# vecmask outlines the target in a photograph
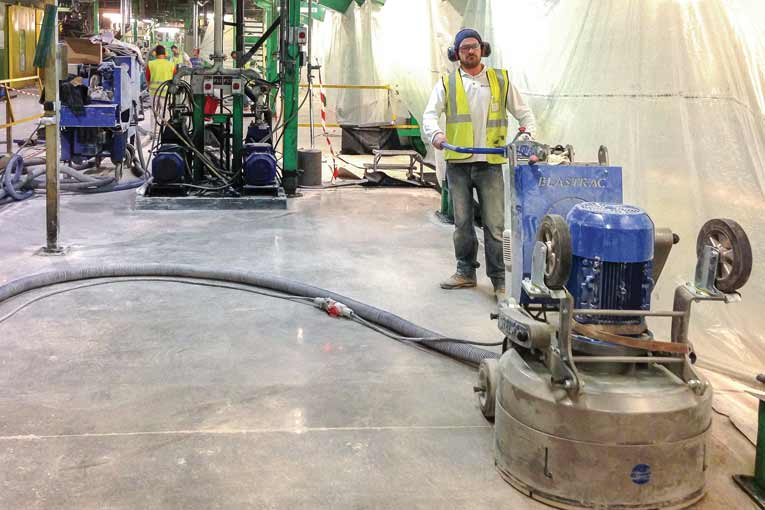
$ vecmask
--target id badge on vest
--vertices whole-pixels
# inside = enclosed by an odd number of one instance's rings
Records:
[[[500,106],[498,102],[494,102],[494,100],[491,104],[491,111],[495,113],[500,111]]]

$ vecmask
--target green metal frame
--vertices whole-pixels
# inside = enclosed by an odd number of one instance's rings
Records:
[[[324,8],[328,8],[341,13],[345,13],[354,0],[316,0],[313,7],[314,8],[313,17],[320,21],[324,21]],[[255,0],[256,6],[263,8],[268,8],[274,5],[274,0]],[[385,4],[385,0],[370,0],[373,4],[383,5]],[[360,6],[364,4],[366,0],[355,0],[356,3]],[[301,0],[301,7],[307,7],[307,1],[305,0]]]
[[[754,470],[754,476],[742,475],[734,475],[733,479],[751,498],[761,509],[765,509],[765,396],[755,395],[759,400],[758,415],[758,429]]]
[[[287,120],[284,127],[282,152],[283,152],[282,182],[286,192],[290,194],[297,190],[297,155],[298,133],[299,85],[300,78],[299,55],[300,49],[297,43],[287,45],[285,62],[283,62],[283,86],[282,99],[284,106],[284,112],[283,119]],[[299,27],[301,21],[300,0],[289,0],[289,18],[286,23],[290,28]]]

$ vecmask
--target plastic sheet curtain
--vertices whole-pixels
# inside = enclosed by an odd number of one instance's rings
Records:
[[[388,0],[384,6],[353,4],[346,15],[332,16],[328,48],[323,52],[326,76],[339,83],[387,82],[398,85],[404,107],[420,117],[435,79],[451,67],[443,53],[459,26],[475,26],[495,48],[488,64],[509,68],[511,78],[530,103],[537,116],[540,141],[575,145],[579,161],[595,161],[599,144],[608,146],[612,163],[624,167],[625,202],[646,208],[657,226],[670,226],[682,239],[674,249],[654,295],[653,308],[671,309],[674,287],[692,279],[696,256],[696,235],[705,220],[716,217],[736,219],[752,240],[755,265],[749,283],[743,290],[743,303],[727,305],[713,303],[694,305],[692,338],[702,366],[749,381],[765,368],[765,102],[765,1],[753,0],[467,0],[466,5],[438,0]],[[383,114],[377,99],[358,92],[335,95],[339,115],[347,122],[379,121]],[[650,324],[660,338],[669,336],[669,325],[657,319]]]
[[[386,92],[370,90],[327,90],[329,106],[336,110],[337,120],[341,123],[358,124],[383,122],[391,120],[391,109],[403,117],[409,109],[419,118],[427,102],[431,86],[446,67],[446,58],[442,49],[460,26],[461,16],[450,4],[441,0],[388,0],[384,6],[367,2],[361,8],[354,2],[344,15],[332,12],[324,22],[314,22],[314,50],[321,63],[325,83],[360,85],[390,84],[396,86],[398,95],[394,95],[390,107]]]

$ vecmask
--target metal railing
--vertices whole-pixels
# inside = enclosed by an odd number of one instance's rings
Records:
[[[36,97],[40,97],[43,89],[41,80],[39,76],[26,77],[0,80],[0,91],[5,94],[6,112],[5,123],[0,124],[0,129],[6,129],[6,152],[11,154],[13,142],[12,131],[13,126],[39,119],[44,116],[42,111],[38,114],[28,116],[17,119],[13,107],[11,95],[11,91],[25,95],[30,95]],[[34,82],[38,90],[38,94],[33,94],[21,89],[11,86],[11,84],[17,84],[21,82]]]

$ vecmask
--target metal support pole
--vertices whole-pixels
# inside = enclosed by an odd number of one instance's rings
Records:
[[[733,479],[751,498],[761,509],[765,509],[765,395],[751,393],[759,399],[758,416],[758,429],[754,469],[754,476],[742,475],[734,475]]]
[[[242,61],[244,54],[244,0],[235,0],[235,21],[236,25],[235,30],[235,41],[236,61],[235,65],[240,68],[244,65]]]
[[[314,120],[313,97],[313,73],[312,50],[312,27],[313,23],[312,14],[312,0],[308,0],[308,13],[307,42],[307,72],[309,111],[309,119],[310,147],[314,149]]]
[[[45,127],[46,142],[46,245],[41,252],[50,255],[61,255],[63,251],[58,242],[59,228],[59,176],[60,144],[59,119],[59,70],[58,31],[54,31],[50,44],[49,56],[45,68],[45,107],[44,118],[47,123]],[[53,0],[50,4],[57,5],[57,0]]]
[[[233,113],[232,124],[232,169],[235,175],[240,175],[242,168],[243,123],[244,98],[242,94],[233,97],[233,102],[232,109]],[[235,41],[236,61],[235,65],[240,68],[244,65],[243,61],[244,55],[244,0],[235,0],[235,7],[236,10],[235,15],[236,24]]]
[[[100,23],[99,8],[99,4],[98,0],[94,0],[92,5],[93,13],[93,23],[94,31],[96,34],[100,32]]]
[[[293,29],[300,26],[300,0],[287,0],[287,23],[283,39],[287,41],[283,52],[284,58],[282,65],[284,79],[283,84],[284,124],[283,149],[283,184],[285,191],[288,195],[294,195],[297,190],[297,155],[298,133],[299,87],[300,72],[299,65],[299,46],[292,34]],[[285,20],[284,12],[281,19]]]
[[[275,82],[279,79],[278,62],[278,50],[280,43],[279,35],[273,32],[266,40],[265,45],[266,63],[265,61],[266,71],[266,79],[271,82]],[[266,25],[270,26],[279,15],[277,8],[276,2],[274,2],[269,9],[266,10]],[[269,107],[273,110],[276,104],[277,92],[273,91],[270,95],[269,100]],[[282,23],[280,22],[280,28]]]
[[[194,0],[192,4],[192,26],[193,46],[192,50],[196,49],[199,45],[199,6],[196,0]]]
[[[121,26],[120,31],[123,37],[125,36],[125,29],[126,7],[126,0],[120,0],[120,17],[121,23],[120,21]]]
[[[192,121],[193,121],[194,145],[199,148],[204,148],[204,109],[206,96],[202,94],[194,95],[194,105]],[[194,156],[193,161],[193,172],[192,179],[195,183],[202,180],[204,172],[204,164],[200,158]]]
[[[216,64],[222,66],[224,57],[223,52],[223,34],[224,28],[223,21],[223,0],[214,0],[214,50],[213,59]]]
[[[758,432],[756,448],[756,454],[754,470],[754,480],[758,487],[764,491],[765,491],[765,401],[760,400],[758,410]]]

